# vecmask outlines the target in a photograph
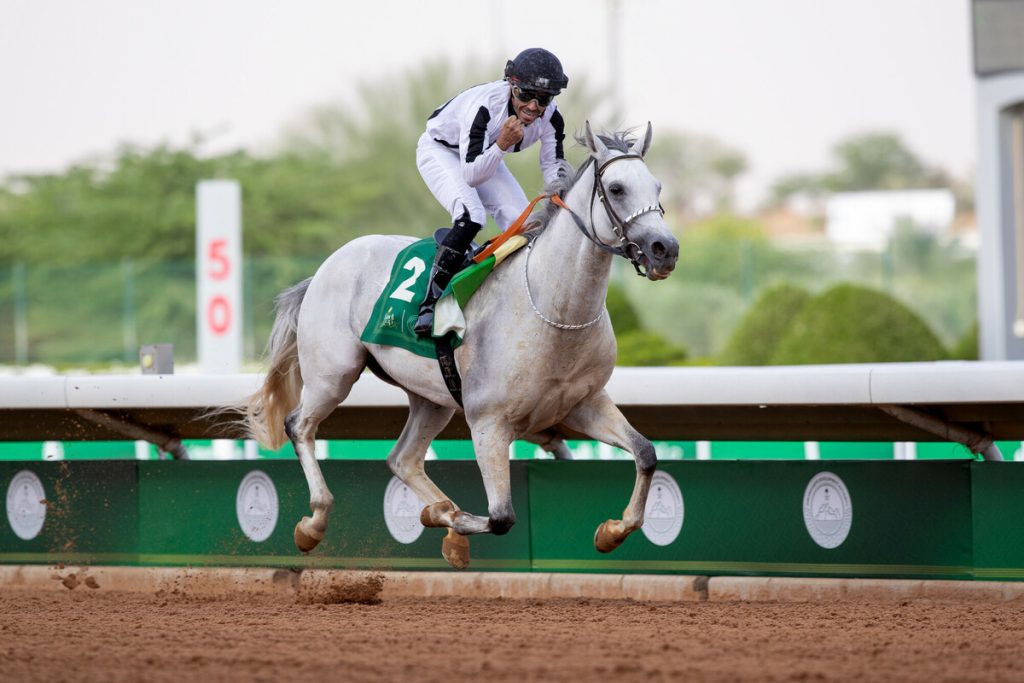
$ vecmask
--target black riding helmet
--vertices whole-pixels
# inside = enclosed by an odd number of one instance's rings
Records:
[[[505,79],[514,84],[526,90],[539,91],[553,95],[557,95],[568,83],[568,77],[564,74],[561,63],[555,55],[542,48],[529,48],[519,53],[514,59],[507,61],[505,69]]]

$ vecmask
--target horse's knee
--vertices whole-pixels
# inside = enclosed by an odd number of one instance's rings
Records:
[[[653,475],[657,465],[657,458],[655,449],[653,444],[647,439],[638,433],[633,437],[634,455],[638,472],[648,476]]]
[[[406,484],[416,476],[422,469],[417,462],[411,459],[408,455],[395,454],[388,456],[387,461],[388,466],[393,475]]]
[[[488,530],[495,535],[505,535],[512,527],[516,521],[516,515],[510,503],[499,507],[493,510],[489,511]]]

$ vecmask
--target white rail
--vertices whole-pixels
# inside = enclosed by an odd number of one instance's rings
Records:
[[[976,446],[992,439],[1024,440],[1024,362],[957,362],[768,367],[664,368],[617,368],[608,385],[608,392],[639,431],[654,439],[771,440],[915,441],[946,440],[953,433],[966,433]],[[165,438],[195,438],[233,436],[226,420],[203,419],[206,408],[238,401],[258,388],[261,376],[248,374],[224,376],[184,375],[153,376],[119,375],[28,377],[0,377],[0,440],[73,440],[135,438],[78,414],[82,411],[98,411],[125,424],[150,431]],[[322,425],[321,438],[395,438],[406,418],[406,394],[367,373],[357,382],[349,398]],[[464,422],[457,417],[441,436],[460,439],[468,433]],[[937,424],[953,428],[942,435],[929,427]],[[924,419],[905,420],[913,412]]]

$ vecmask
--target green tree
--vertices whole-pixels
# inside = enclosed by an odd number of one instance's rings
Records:
[[[979,343],[979,327],[976,320],[971,326],[955,343],[950,352],[951,359],[960,360],[977,360],[980,358]]]
[[[812,297],[806,290],[791,284],[780,284],[765,290],[750,308],[734,331],[717,361],[721,365],[746,365],[757,366],[770,364],[780,342],[794,320]]]
[[[617,335],[618,353],[616,364],[620,366],[654,366],[677,365],[683,364],[687,359],[688,354],[685,350],[669,342],[661,335],[652,331],[640,329],[635,329],[626,333]]]
[[[807,303],[791,322],[771,360],[772,364],[854,363],[865,362],[930,361],[945,359],[947,355],[935,334],[917,314],[889,295],[865,287],[839,283]]]
[[[620,286],[613,283],[609,285],[606,297],[606,306],[614,331],[618,335],[639,329],[641,325],[638,314],[629,299],[624,289]]]

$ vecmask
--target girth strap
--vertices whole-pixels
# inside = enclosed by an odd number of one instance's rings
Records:
[[[455,362],[454,352],[451,343],[454,332],[449,332],[443,336],[435,338],[436,353],[440,370],[447,388],[458,405],[463,407],[461,377]]]

